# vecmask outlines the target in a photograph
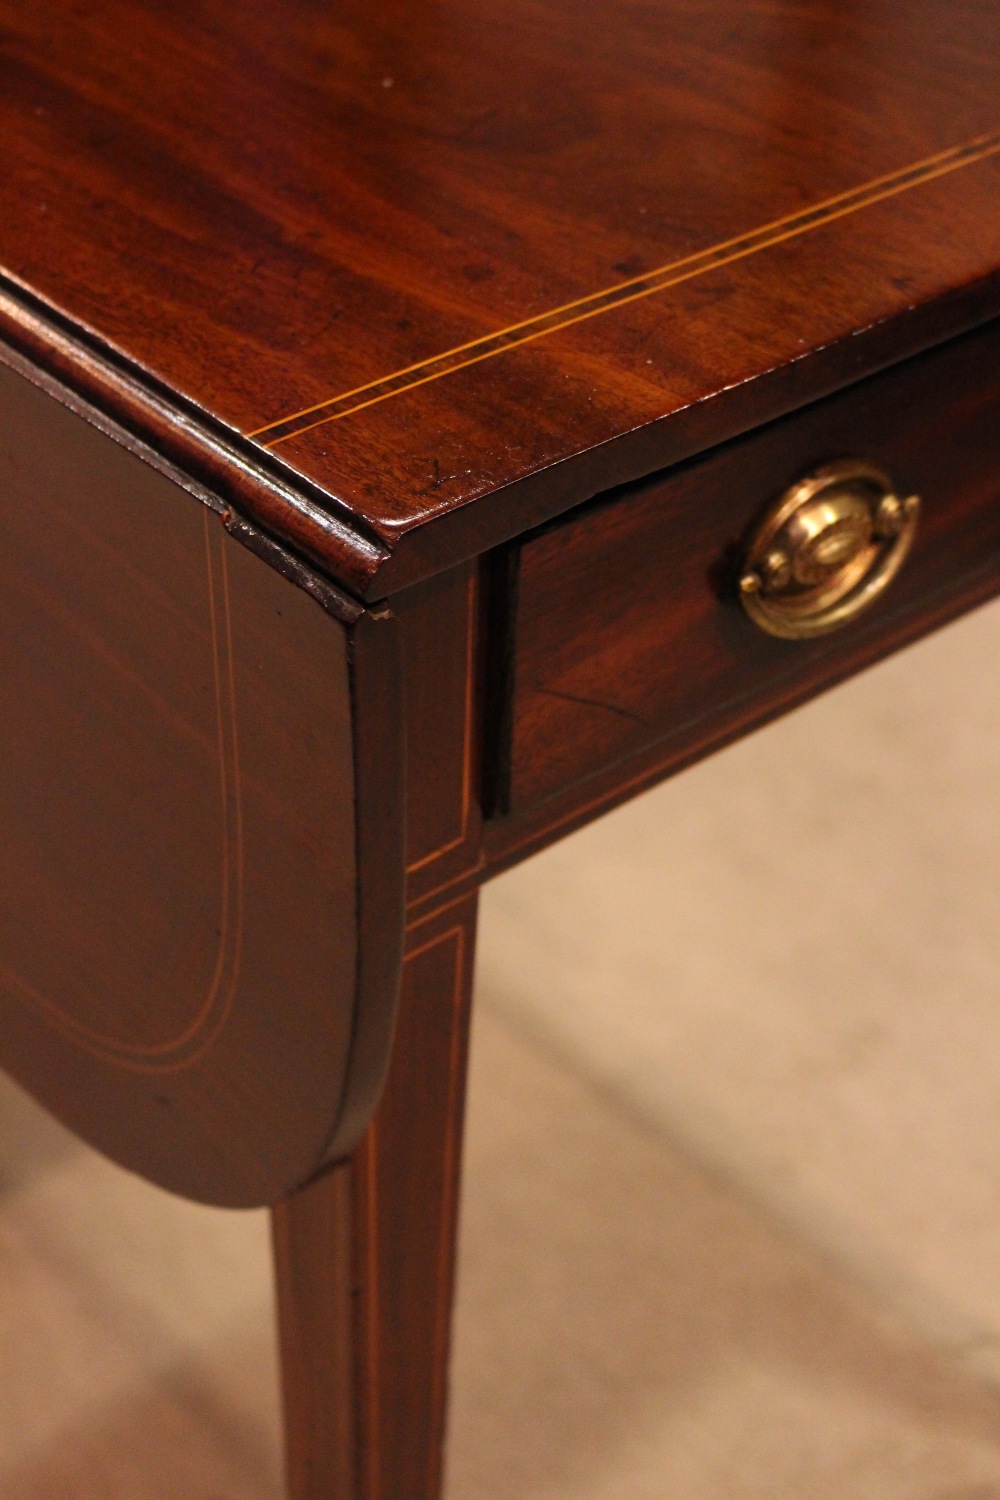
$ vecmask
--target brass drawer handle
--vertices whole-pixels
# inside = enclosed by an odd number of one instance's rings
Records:
[[[748,616],[765,631],[784,638],[804,638],[826,633],[849,623],[877,599],[899,571],[912,545],[921,504],[916,494],[902,500],[883,471],[865,462],[845,461],[821,468],[789,489],[764,517],[753,536],[740,581],[740,597]]]

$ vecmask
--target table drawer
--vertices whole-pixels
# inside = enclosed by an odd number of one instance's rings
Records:
[[[1000,323],[995,322],[658,476],[599,499],[524,541],[520,550],[509,685],[506,808],[514,813],[547,799],[586,778],[655,746],[665,771],[721,744],[1000,590]],[[750,536],[771,504],[790,486],[819,467],[846,458],[866,460],[892,475],[900,494],[919,493],[923,506],[912,551],[894,581],[868,611],[834,632],[811,639],[779,639],[763,631],[742,609],[737,585]]]

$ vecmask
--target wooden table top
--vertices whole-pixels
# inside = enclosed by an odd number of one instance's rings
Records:
[[[225,489],[228,467],[236,501],[319,559],[358,594],[371,598],[512,535],[594,493],[688,455],[1000,311],[1000,5],[972,0],[489,0],[247,0],[239,6],[196,0],[0,0],[0,332],[146,437],[183,427],[182,463]]]

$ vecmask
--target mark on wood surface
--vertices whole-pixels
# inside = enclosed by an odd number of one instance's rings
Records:
[[[937,153],[908,166],[711,247],[444,352],[265,425],[247,434],[269,449],[325,423],[335,421],[407,391],[629,303],[639,300],[808,232],[946,174],[1000,152],[1000,130]]]

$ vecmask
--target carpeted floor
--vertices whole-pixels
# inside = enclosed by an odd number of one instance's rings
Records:
[[[1000,1053],[998,880],[1000,797],[992,777],[1000,715],[990,664],[1000,661],[1000,610],[991,608],[651,795],[496,883],[485,898],[461,1252],[448,1500],[980,1500],[1000,1500]],[[8,1086],[0,1087],[0,1500],[279,1500],[277,1425],[265,1218],[186,1206],[127,1177],[72,1141]]]
[[[1000,606],[990,606],[602,821],[494,884],[485,908],[480,991],[508,1016],[561,1053],[667,1139],[677,1142],[858,1276],[876,1296],[1000,1383],[1000,690]]]

